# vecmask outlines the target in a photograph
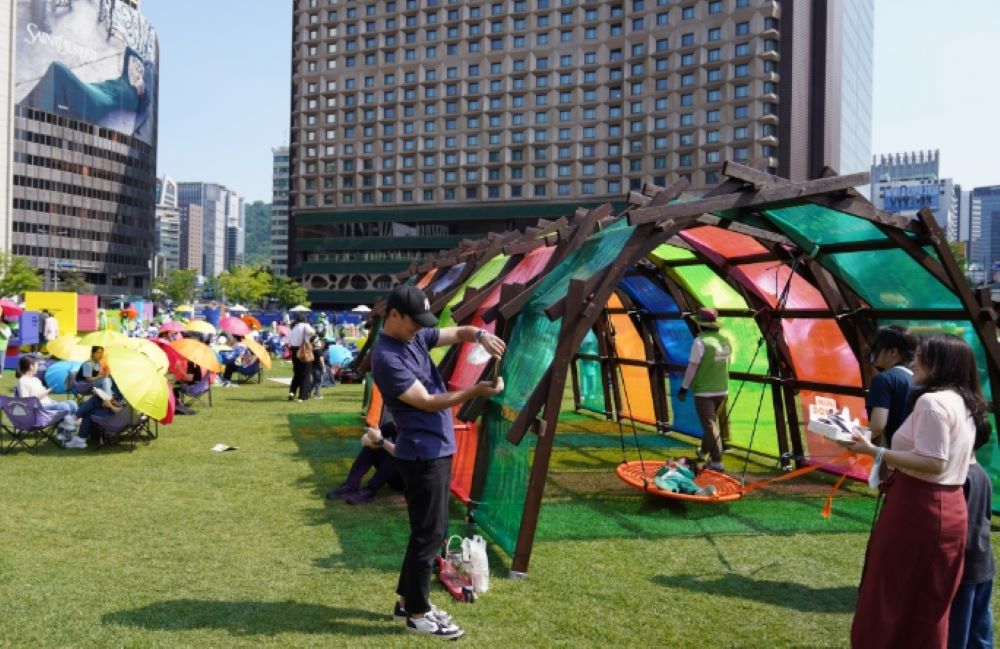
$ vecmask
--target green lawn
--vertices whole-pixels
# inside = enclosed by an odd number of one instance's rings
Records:
[[[64,451],[49,446],[38,458],[21,451],[0,458],[0,599],[3,605],[0,646],[29,647],[434,646],[435,640],[411,638],[389,620],[398,566],[407,534],[402,496],[385,492],[370,506],[325,503],[323,494],[342,480],[358,445],[360,390],[356,385],[328,389],[324,400],[289,404],[285,387],[266,380],[263,384],[213,390],[215,405],[160,429],[160,439],[134,450]],[[475,604],[457,604],[436,586],[435,597],[465,628],[467,646],[845,647],[874,501],[859,487],[850,488],[835,500],[832,520],[819,517],[829,478],[808,479],[768,489],[733,504],[687,506],[650,499],[616,481],[612,470],[621,457],[615,427],[572,416],[557,447],[528,580],[506,580],[509,558],[494,550],[491,555],[492,589]],[[663,438],[650,437],[646,457],[675,453],[677,445]],[[234,453],[208,452],[219,441],[239,447]],[[455,503],[453,531],[461,531],[462,508]],[[738,473],[743,462],[730,456],[726,463]],[[7,372],[0,389],[8,391],[13,379]]]

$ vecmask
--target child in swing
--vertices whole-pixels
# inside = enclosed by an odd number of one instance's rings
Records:
[[[701,487],[694,481],[699,471],[695,461],[685,457],[667,459],[665,463],[657,472],[654,477],[654,483],[656,487],[663,491],[688,495],[711,496],[715,494],[717,488],[713,485]]]

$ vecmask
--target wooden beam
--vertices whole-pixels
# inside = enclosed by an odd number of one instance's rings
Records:
[[[749,208],[760,209],[768,205],[796,199],[803,199],[811,195],[840,190],[857,185],[868,184],[870,174],[863,172],[838,177],[826,178],[769,186],[756,191],[745,191],[686,202],[634,210],[629,213],[629,224],[636,225],[687,216],[697,216],[706,213]]]

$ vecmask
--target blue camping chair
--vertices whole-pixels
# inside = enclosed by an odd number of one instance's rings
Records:
[[[46,410],[37,397],[23,398],[0,395],[0,431],[11,439],[6,447],[0,435],[0,453],[7,454],[16,447],[21,446],[37,455],[41,446],[51,439],[55,440],[57,428],[67,414],[66,412]]]
[[[119,412],[105,415],[96,414],[91,417],[103,445],[111,445],[121,443],[130,443],[129,451],[134,450],[137,441],[144,441],[148,443],[154,436],[150,424],[150,418],[126,404]]]
[[[207,397],[207,403],[211,408],[212,404],[211,384],[215,374],[211,372],[204,372],[202,379],[195,383],[184,385],[177,395],[184,406],[192,407],[195,402],[204,403]]]

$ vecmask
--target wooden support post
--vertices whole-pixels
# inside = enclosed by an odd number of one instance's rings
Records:
[[[604,396],[606,420],[611,420],[620,409],[620,398],[617,391],[610,360],[611,356],[609,345],[607,313],[602,313],[595,322],[595,332],[597,337],[600,360],[602,389]]]

